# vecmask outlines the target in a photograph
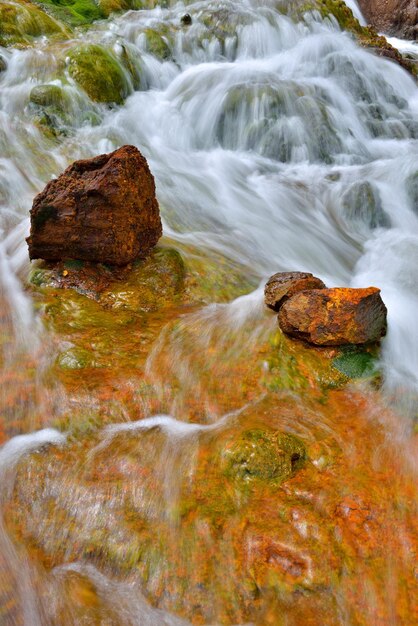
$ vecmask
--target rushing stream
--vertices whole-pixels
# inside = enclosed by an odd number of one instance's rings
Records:
[[[2,625],[118,625],[243,624],[381,625],[414,623],[412,593],[414,464],[410,431],[418,392],[418,96],[415,81],[398,65],[361,48],[333,21],[310,12],[299,23],[275,9],[277,3],[261,0],[205,2],[126,13],[79,32],[77,42],[40,39],[33,48],[0,50],[8,65],[0,75],[0,284],[3,336],[0,447],[0,621]],[[168,309],[146,321],[146,339],[114,322],[106,311],[92,310],[91,325],[83,326],[77,307],[87,306],[75,297],[57,312],[60,339],[38,319],[43,310],[27,289],[29,211],[34,195],[73,160],[111,151],[123,144],[135,144],[144,154],[155,177],[166,241],[179,251],[202,250],[213,273],[222,266],[221,284],[238,271],[248,279],[248,288],[218,299],[216,294],[183,310]],[[271,366],[265,347],[275,328],[275,318],[264,310],[261,286],[271,273],[293,269],[313,272],[329,286],[379,286],[388,309],[388,334],[381,347],[382,390],[363,384],[353,389],[310,398],[308,388],[290,382],[273,400],[270,386],[258,385]],[[288,434],[287,447],[303,441],[309,461],[291,480],[255,491],[225,486],[216,459],[225,464],[238,433],[267,425]],[[69,76],[67,50],[80,40],[104,45],[137,67],[141,86],[126,72],[128,96],[120,107],[93,103]],[[48,113],[54,132],[46,133],[30,95],[34,87],[48,83],[63,88],[66,111]],[[69,364],[77,332],[92,347],[96,361],[85,369]],[[145,35],[148,28],[169,35],[167,53],[153,54]],[[298,450],[291,455],[289,475],[305,453]],[[184,27],[179,20],[187,10],[193,23]]]

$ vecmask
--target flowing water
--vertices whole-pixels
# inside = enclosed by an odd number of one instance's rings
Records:
[[[418,390],[418,278],[418,98],[415,81],[400,67],[363,49],[333,21],[310,12],[297,22],[280,10],[279,3],[258,0],[206,2],[131,12],[96,25],[70,42],[40,39],[34,48],[1,50],[8,66],[0,75],[0,274],[3,340],[0,442],[1,505],[0,532],[0,621],[6,625],[129,624],[413,624],[413,505],[415,472],[411,430]],[[56,307],[58,291],[42,304],[27,290],[29,211],[34,194],[75,159],[108,152],[126,143],[139,147],[155,176],[166,241],[192,261],[196,250],[204,252],[206,270],[221,277],[201,303],[139,315],[127,329],[93,299],[74,294],[56,313],[55,326],[43,327],[39,315]],[[264,311],[261,285],[270,274],[282,270],[311,271],[329,286],[379,286],[388,309],[389,331],[381,350],[382,390],[366,383],[318,394],[314,383],[298,384],[293,363],[310,358],[308,350],[275,343],[279,360],[294,349],[285,371],[270,356],[276,318]],[[105,44],[120,59],[128,54],[141,76],[141,88],[126,74],[131,94],[119,108],[92,103],[68,74],[67,50],[76,42]],[[267,428],[287,434],[285,447],[294,445],[288,481],[250,484],[229,474],[240,436]],[[52,112],[54,132],[47,133],[29,96],[35,85],[61,85],[66,97],[66,115]],[[169,52],[162,59],[151,52],[146,37],[147,28],[167,35]],[[95,355],[87,367],[68,364],[78,340]],[[307,460],[299,472],[297,462],[303,455],[296,442],[303,442]],[[282,376],[278,392],[269,379],[279,369]],[[249,285],[234,292],[235,274]],[[193,23],[184,27],[179,20],[187,10]],[[236,299],[223,295],[229,280]],[[92,306],[87,324],[79,316]]]

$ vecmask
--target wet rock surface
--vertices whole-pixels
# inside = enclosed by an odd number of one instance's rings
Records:
[[[273,310],[278,311],[285,301],[296,293],[309,289],[320,289],[325,288],[325,284],[318,278],[309,273],[295,271],[293,272],[279,272],[270,277],[266,284],[264,293],[266,305]]]
[[[278,318],[281,329],[286,333],[292,336],[317,345],[330,346],[349,344],[362,344],[378,341],[386,332],[386,308],[380,296],[380,290],[374,287],[362,289],[338,288],[306,291],[296,294],[281,307]]]
[[[75,162],[56,179],[49,182],[43,191],[35,198],[31,212],[31,232],[28,241],[30,259],[40,258],[47,260],[77,259],[114,265],[125,265],[139,257],[143,257],[157,242],[162,233],[158,203],[156,199],[154,179],[143,156],[134,146],[124,146],[114,152],[89,159]]]
[[[412,39],[416,38],[418,34],[418,6],[415,0],[359,0],[359,5],[365,17],[374,27],[383,32],[405,38]]]

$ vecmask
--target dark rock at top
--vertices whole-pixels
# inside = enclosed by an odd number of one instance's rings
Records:
[[[190,15],[190,14],[186,13],[188,14],[183,15],[180,20],[182,25],[191,25],[192,23],[192,19]]]
[[[157,242],[162,233],[162,228],[154,181],[146,160],[136,147],[127,145],[109,154],[103,154],[90,159],[76,161],[56,179],[50,181],[42,192],[35,197],[31,211],[31,230],[28,242],[30,260],[39,258],[47,260],[77,259],[114,265],[125,265],[139,257],[143,257]]]
[[[309,289],[320,289],[325,288],[325,284],[321,280],[310,273],[294,271],[292,272],[279,272],[270,277],[266,284],[264,293],[266,305],[273,310],[278,311],[286,299],[294,295],[295,293]]]

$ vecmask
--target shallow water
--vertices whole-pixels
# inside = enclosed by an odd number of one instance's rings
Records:
[[[377,624],[411,624],[412,598],[414,466],[411,427],[418,389],[418,284],[415,271],[418,260],[418,100],[415,82],[403,69],[360,48],[336,23],[309,13],[298,23],[275,9],[275,2],[200,2],[128,13],[99,24],[77,39],[107,44],[120,58],[127,49],[140,58],[142,87],[117,108],[92,103],[61,67],[73,42],[41,42],[27,50],[2,50],[9,66],[0,76],[0,265],[3,341],[1,444],[2,496],[0,586],[4,624],[301,624]],[[109,151],[125,143],[135,144],[146,157],[155,178],[167,242],[184,254],[187,269],[194,268],[187,298],[165,307],[151,301],[148,312],[134,310],[123,291],[89,299],[57,290],[34,295],[27,287],[29,211],[34,194],[75,159]],[[261,286],[273,271],[310,270],[330,286],[379,286],[388,309],[389,332],[382,345],[383,390],[378,391],[365,380],[353,388],[324,387],[321,359],[277,340],[274,317],[264,310]],[[284,482],[242,484],[221,465],[243,433],[262,428],[298,436],[306,448],[306,465]],[[70,109],[50,135],[29,98],[34,85],[50,83],[63,86]],[[161,60],[147,52],[146,28],[168,32],[169,58]],[[194,298],[193,289],[218,271],[221,278]],[[194,18],[190,28],[179,25],[186,9]],[[202,269],[196,269],[196,249],[203,253]]]

